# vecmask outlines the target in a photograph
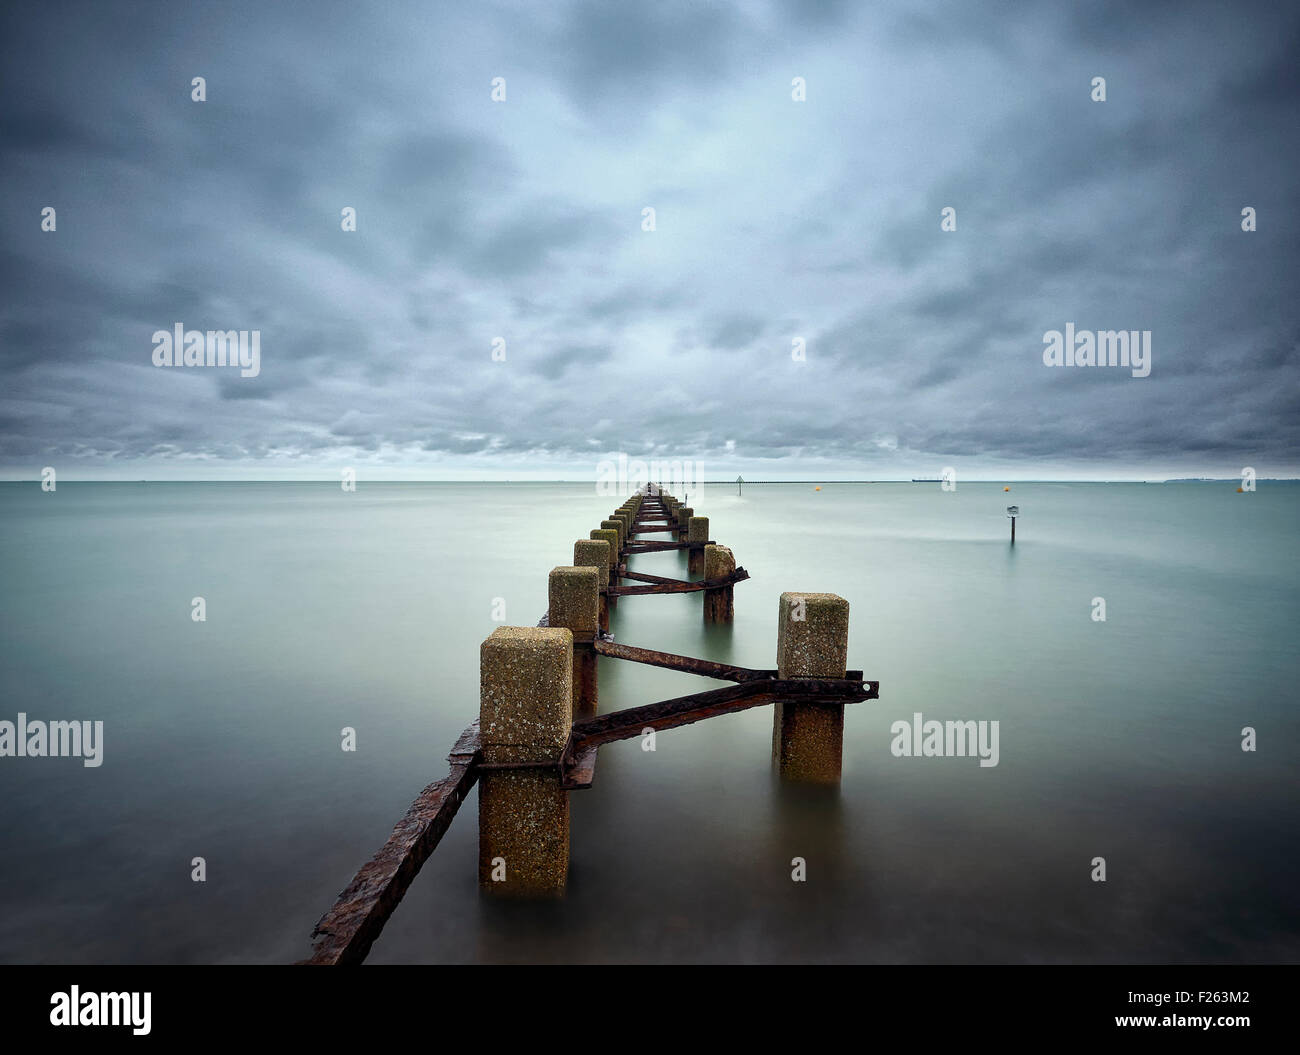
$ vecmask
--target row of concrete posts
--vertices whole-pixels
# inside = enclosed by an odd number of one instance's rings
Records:
[[[481,645],[479,840],[479,881],[484,892],[508,896],[559,896],[566,886],[569,857],[569,791],[562,786],[561,760],[574,720],[595,716],[598,704],[596,639],[608,626],[621,566],[645,496],[637,493],[573,547],[573,564],[550,571],[547,626],[497,628]],[[849,604],[844,598],[826,593],[783,593],[780,598],[777,652],[778,678],[843,678],[846,672]],[[841,769],[844,704],[791,699],[774,704],[773,757],[782,779],[837,785]],[[710,521],[661,491],[653,496],[676,525],[677,541],[688,542],[692,573],[710,580],[725,578],[737,568],[731,550],[708,541]],[[704,590],[705,621],[730,624],[734,613],[733,586]]]

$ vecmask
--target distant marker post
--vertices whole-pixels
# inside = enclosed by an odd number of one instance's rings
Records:
[[[1016,520],[1019,514],[1019,510],[1018,506],[1013,505],[1007,507],[1007,514],[1011,521],[1011,543],[1013,546],[1015,542]]]

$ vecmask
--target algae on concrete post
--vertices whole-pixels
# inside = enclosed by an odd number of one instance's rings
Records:
[[[606,540],[577,540],[574,545],[573,565],[579,567],[593,567],[598,571],[599,601],[599,626],[602,631],[609,631],[608,600],[604,589],[610,582],[612,544]]]
[[[731,624],[734,620],[734,585],[730,583],[723,587],[703,591],[703,619],[706,624]],[[732,551],[727,547],[709,543],[704,549],[704,579],[711,580],[725,577],[735,572],[736,564]]]
[[[556,896],[565,889],[569,856],[569,794],[561,787],[558,763],[572,726],[572,631],[562,627],[498,627],[480,648],[480,736],[483,760],[479,789],[479,884],[487,894],[526,897]],[[513,768],[492,769],[503,762]]]
[[[590,532],[591,539],[606,541],[610,548],[610,563],[609,586],[617,586],[618,582],[619,555],[618,534],[617,530],[612,528],[602,528]],[[617,595],[607,594],[607,608],[610,613],[617,606]],[[608,614],[603,629],[608,629]]]
[[[574,634],[573,655],[572,713],[575,718],[595,716],[597,709],[597,658],[592,643],[598,630],[599,616],[599,576],[596,568],[572,566],[552,568],[548,582],[548,626],[568,628]]]
[[[680,541],[686,541],[689,521],[694,514],[693,508],[683,506],[678,508],[676,516],[678,531],[678,536]]]
[[[612,585],[616,580],[615,576],[618,564],[617,556],[618,552],[618,533],[614,528],[606,529],[602,528],[590,531],[590,539],[596,541],[604,541],[609,547],[609,581]]]
[[[688,558],[688,573],[694,575],[702,572],[704,565],[704,543],[708,542],[709,528],[709,519],[705,517],[697,517],[691,516],[688,521],[687,540],[691,545]]]
[[[777,654],[778,678],[845,678],[847,662],[849,602],[836,594],[784,592],[780,598]],[[838,784],[841,776],[844,704],[817,700],[787,700],[774,704],[773,756],[782,778],[809,783]]]
[[[612,518],[602,521],[600,527],[606,530],[614,530],[617,534],[617,551],[616,564],[622,554],[625,540],[625,526],[621,520]]]

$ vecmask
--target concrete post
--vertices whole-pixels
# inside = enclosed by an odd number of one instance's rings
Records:
[[[734,620],[734,584],[729,584],[724,587],[703,591],[703,621],[707,624],[731,624]],[[728,547],[711,544],[704,548],[704,576],[705,580],[725,577],[734,572],[736,567],[734,555]]]
[[[505,896],[532,897],[557,896],[565,889],[569,856],[569,794],[560,786],[558,761],[569,736],[572,720],[572,634],[568,629],[547,627],[499,627],[480,646],[480,732],[483,760],[479,789],[479,884],[483,892]]]
[[[615,587],[618,583],[619,551],[617,530],[612,528],[606,529],[602,528],[590,532],[591,539],[606,542],[610,549],[609,585]],[[606,624],[603,628],[608,630],[608,613],[616,609],[617,599],[615,595],[607,595],[607,609]]]
[[[548,582],[549,605],[548,610],[548,626],[568,628],[573,634],[572,714],[575,719],[594,716],[597,712],[597,658],[592,642],[598,629],[599,615],[599,576],[596,568],[571,566],[551,569]]]
[[[708,542],[709,530],[709,519],[705,517],[699,517],[691,516],[688,521],[687,541],[691,544],[688,559],[688,573],[692,575],[702,573],[704,566],[704,543]]]
[[[846,599],[830,593],[785,593],[780,594],[777,657],[779,678],[843,678],[846,674],[849,613],[849,605]],[[782,778],[808,783],[839,784],[842,764],[843,703],[789,700],[774,704],[773,756]]]
[[[573,565],[577,567],[594,567],[597,571],[599,588],[598,616],[600,629],[607,632],[609,628],[608,599],[603,591],[609,584],[611,572],[611,544],[605,540],[577,540],[574,545]]]
[[[614,518],[601,521],[600,529],[613,530],[617,533],[616,562],[621,558],[623,551],[625,539],[625,525],[621,520]]]
[[[676,516],[678,531],[678,541],[685,541],[687,537],[687,531],[690,518],[695,514],[692,507],[679,506],[677,510]]]

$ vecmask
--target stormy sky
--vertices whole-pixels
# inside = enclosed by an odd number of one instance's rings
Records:
[[[1134,478],[1300,474],[1300,75],[1300,15],[1292,5],[1165,3],[529,2],[498,4],[9,4],[0,18],[0,166],[5,239],[0,247],[0,472],[31,480],[48,464],[67,478],[336,478],[342,465],[370,478],[586,478],[609,456],[692,460],[716,478],[910,478],[952,466],[968,476]],[[175,327],[260,330],[261,372],[154,366],[152,334]],[[1151,330],[1152,371],[1043,365],[1043,334],[1070,323],[1081,330]],[[343,208],[356,209],[356,232],[341,230]],[[1244,207],[1256,210],[1257,231],[1242,231]],[[193,101],[192,78],[205,78],[206,101]],[[941,230],[943,209],[956,210],[956,230]],[[1094,101],[1093,77],[1105,77],[1105,102]]]

